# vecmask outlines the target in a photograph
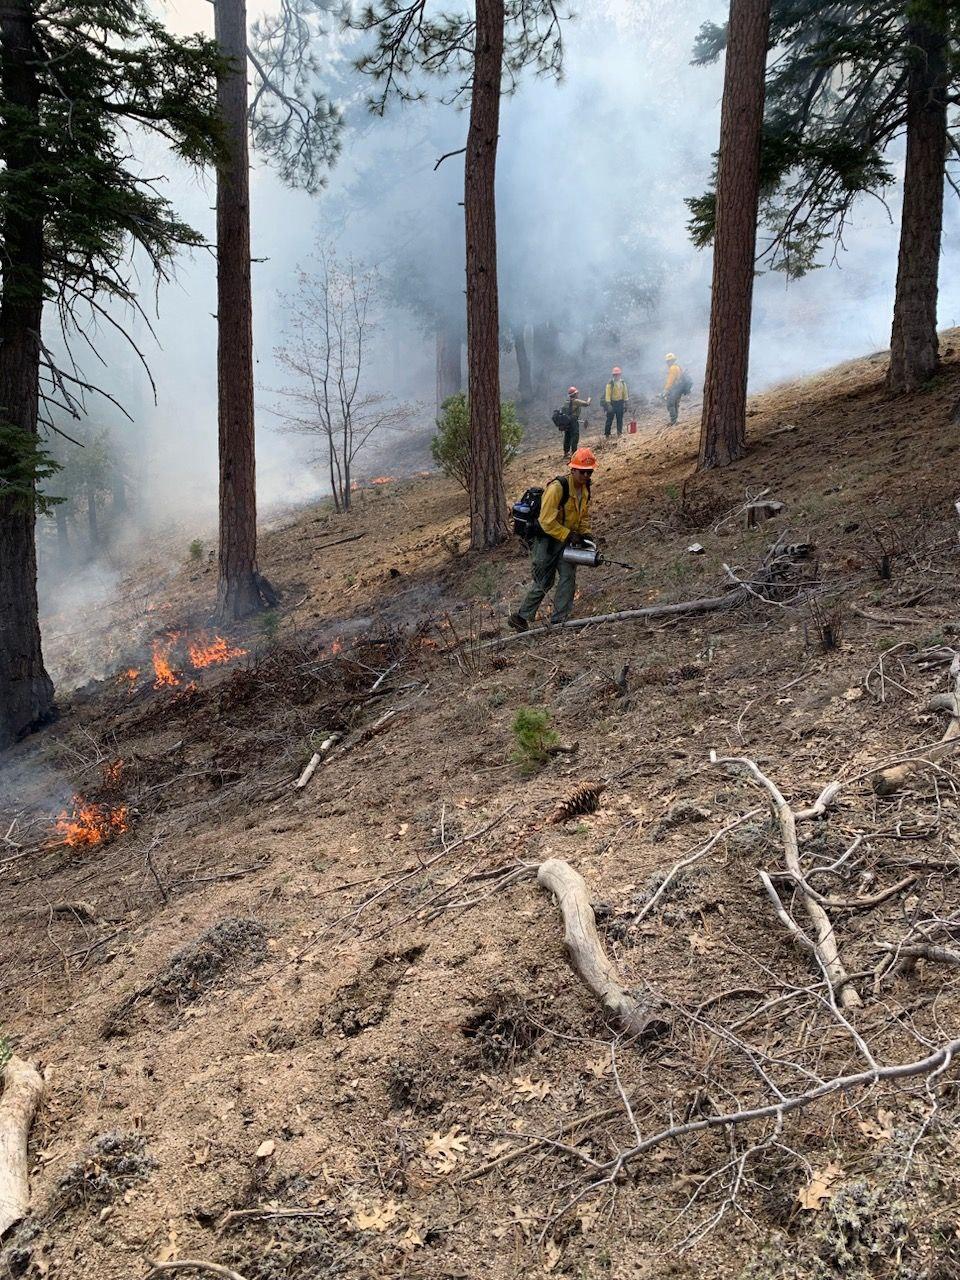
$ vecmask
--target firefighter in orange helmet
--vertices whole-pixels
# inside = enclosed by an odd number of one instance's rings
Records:
[[[558,476],[548,484],[542,495],[537,531],[532,548],[533,581],[519,609],[508,616],[508,623],[515,631],[526,631],[535,618],[540,604],[557,580],[551,624],[563,624],[572,610],[576,584],[576,565],[562,559],[566,546],[582,546],[590,532],[589,509],[592,475],[598,461],[590,448],[581,447],[574,452],[569,462],[569,476]]]

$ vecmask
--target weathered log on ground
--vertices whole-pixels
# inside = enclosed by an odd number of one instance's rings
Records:
[[[913,774],[925,764],[935,764],[960,747],[960,653],[958,652],[951,663],[950,672],[954,685],[953,693],[937,695],[928,702],[926,708],[927,712],[945,712],[951,717],[941,742],[935,744],[911,758],[879,773],[873,783],[876,794],[883,796],[892,795],[905,785]]]
[[[0,1238],[27,1214],[29,1203],[28,1152],[29,1132],[43,1093],[43,1081],[38,1071],[30,1064],[16,1057],[11,1057],[1,1076],[3,1089],[0,1095]]]
[[[538,884],[555,896],[563,917],[565,929],[564,940],[572,966],[586,987],[597,996],[609,1017],[632,1035],[639,1035],[652,1026],[655,1012],[624,989],[616,969],[605,952],[597,932],[595,917],[584,878],[565,861],[558,859],[549,859],[540,864],[537,875]]]
[[[741,589],[720,596],[670,604],[650,606],[642,608],[569,620],[558,626],[549,625],[537,627],[513,635],[498,637],[479,646],[481,649],[493,646],[500,646],[544,635],[549,633],[553,635],[572,630],[614,622],[652,619],[691,614],[730,610],[741,604],[746,597],[746,592]]]

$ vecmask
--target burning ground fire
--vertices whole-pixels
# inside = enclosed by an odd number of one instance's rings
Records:
[[[217,635],[211,639],[203,635],[187,643],[187,651],[192,669],[199,670],[220,665],[246,655],[248,651],[241,647],[232,647],[224,637]],[[180,686],[182,681],[171,661],[173,652],[184,632],[170,632],[166,636],[157,638],[153,641],[152,660],[154,675],[153,687],[158,690]],[[124,673],[122,678],[128,679],[132,686],[140,673],[132,668]]]
[[[126,831],[129,825],[129,811],[126,805],[113,806],[86,801],[79,795],[74,795],[71,804],[71,814],[61,813],[54,826],[62,844],[72,847],[88,847],[97,845]]]
[[[201,669],[225,663],[235,658],[245,656],[248,650],[239,647],[231,648],[223,637],[217,635],[212,642],[204,643],[202,638],[188,645],[188,650],[191,662],[195,669]]]

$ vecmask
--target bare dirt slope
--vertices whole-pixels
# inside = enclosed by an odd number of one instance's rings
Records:
[[[226,638],[247,655],[198,671],[189,660],[214,589],[213,570],[164,546],[124,584],[114,613],[62,621],[47,649],[67,684],[96,657],[114,673],[65,697],[61,722],[11,753],[2,781],[3,1030],[16,1052],[49,1070],[48,1096],[31,1143],[34,1212],[1,1254],[0,1274],[122,1280],[148,1274],[148,1259],[206,1258],[253,1280],[376,1276],[773,1277],[960,1276],[957,1103],[953,1071],[833,1094],[782,1119],[671,1137],[616,1171],[616,1155],[662,1129],[800,1094],[838,1076],[921,1058],[960,1034],[955,966],[929,959],[883,973],[881,944],[951,945],[960,904],[956,778],[949,755],[885,798],[863,777],[887,758],[939,739],[948,721],[925,705],[949,687],[949,649],[960,645],[958,429],[949,422],[960,379],[952,350],[942,379],[919,397],[886,401],[879,356],[752,398],[750,457],[725,473],[690,480],[696,428],[642,421],[641,433],[602,453],[594,491],[595,524],[614,556],[634,566],[580,573],[580,615],[721,594],[727,566],[750,583],[774,540],[817,547],[736,608],[686,619],[609,625],[484,647],[525,585],[527,565],[516,542],[484,557],[466,554],[463,495],[434,475],[370,488],[348,518],[306,511],[264,536],[261,566],[283,595],[279,632],[259,626]],[[709,751],[751,758],[802,809],[835,777],[848,782],[826,815],[799,824],[803,869],[826,906],[861,1008],[838,1011],[817,965],[778,918],[757,873],[783,871],[783,845],[757,785],[708,762]],[[619,1041],[566,962],[559,913],[532,873],[549,856],[568,860],[588,881],[604,941],[626,984],[660,1009],[649,1036]],[[513,761],[515,714],[524,705],[547,710],[563,752],[529,768]],[[65,845],[53,821],[75,791],[113,828],[99,845]],[[512,466],[512,494],[561,467],[550,436]],[[550,816],[579,786],[604,783],[598,807],[558,824]],[[738,508],[765,488],[786,513],[749,531]],[[342,735],[303,791],[290,783],[331,733]],[[155,641],[178,683],[157,690],[148,659]],[[809,928],[792,881],[777,879],[781,900]],[[658,893],[671,867],[707,847]],[[821,650],[824,627],[840,632],[839,648]]]

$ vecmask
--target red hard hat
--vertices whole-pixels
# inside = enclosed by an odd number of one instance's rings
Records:
[[[593,470],[597,465],[597,460],[592,450],[586,447],[580,447],[574,453],[570,460],[569,465],[571,469],[586,470]]]
[[[619,367],[614,367],[611,373],[615,376],[621,375],[622,371]]]
[[[568,395],[573,396],[578,395],[578,389],[574,386],[568,387]]]

